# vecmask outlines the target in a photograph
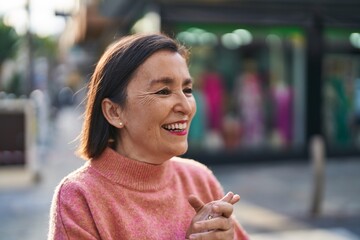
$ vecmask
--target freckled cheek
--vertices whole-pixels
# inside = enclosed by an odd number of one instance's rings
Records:
[[[195,114],[197,110],[196,102],[194,98],[193,99],[190,103],[192,109],[192,113],[191,117],[192,119]]]
[[[140,118],[144,120],[143,125],[144,131],[145,131],[150,134],[157,134],[158,130],[159,132],[159,127],[161,122],[163,118],[161,118],[161,116],[165,115],[160,112],[156,110],[161,109],[161,107],[156,108],[158,109],[153,109],[149,111],[143,111],[143,114],[141,114]]]

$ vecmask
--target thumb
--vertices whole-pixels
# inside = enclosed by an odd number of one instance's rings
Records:
[[[190,195],[188,198],[188,200],[189,204],[193,207],[196,212],[199,212],[202,208],[204,205],[204,204],[199,198],[194,195]]]

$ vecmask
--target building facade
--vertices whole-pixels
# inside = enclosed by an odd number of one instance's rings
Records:
[[[216,163],[287,159],[307,159],[312,138],[319,136],[324,140],[328,157],[360,154],[360,14],[360,3],[355,0],[338,1],[304,0],[245,0],[241,1],[219,0],[175,1],[166,0],[150,1],[112,1],[88,2],[81,3],[87,13],[81,20],[82,34],[75,42],[77,46],[98,51],[92,55],[95,61],[105,46],[117,37],[136,32],[161,31],[177,39],[191,49],[190,71],[194,80],[194,93],[198,106],[198,111],[194,119],[189,137],[190,147],[187,156],[196,158],[205,162]]]

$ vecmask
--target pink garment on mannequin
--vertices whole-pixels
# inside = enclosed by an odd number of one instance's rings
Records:
[[[221,76],[215,72],[210,72],[205,74],[203,78],[204,80],[204,93],[208,110],[207,115],[209,123],[209,126],[211,129],[220,130],[222,125],[223,115],[223,107],[224,89]]]

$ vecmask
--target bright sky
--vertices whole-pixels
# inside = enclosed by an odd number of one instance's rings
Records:
[[[28,0],[30,2],[31,16],[30,22],[32,32],[36,33],[42,36],[56,35],[62,32],[65,26],[65,20],[63,17],[55,16],[55,10],[64,10],[71,9],[75,4],[76,0]],[[0,14],[4,19],[6,23],[13,26],[19,34],[25,34],[28,24],[28,16],[26,10],[25,11],[26,0],[0,0]]]

